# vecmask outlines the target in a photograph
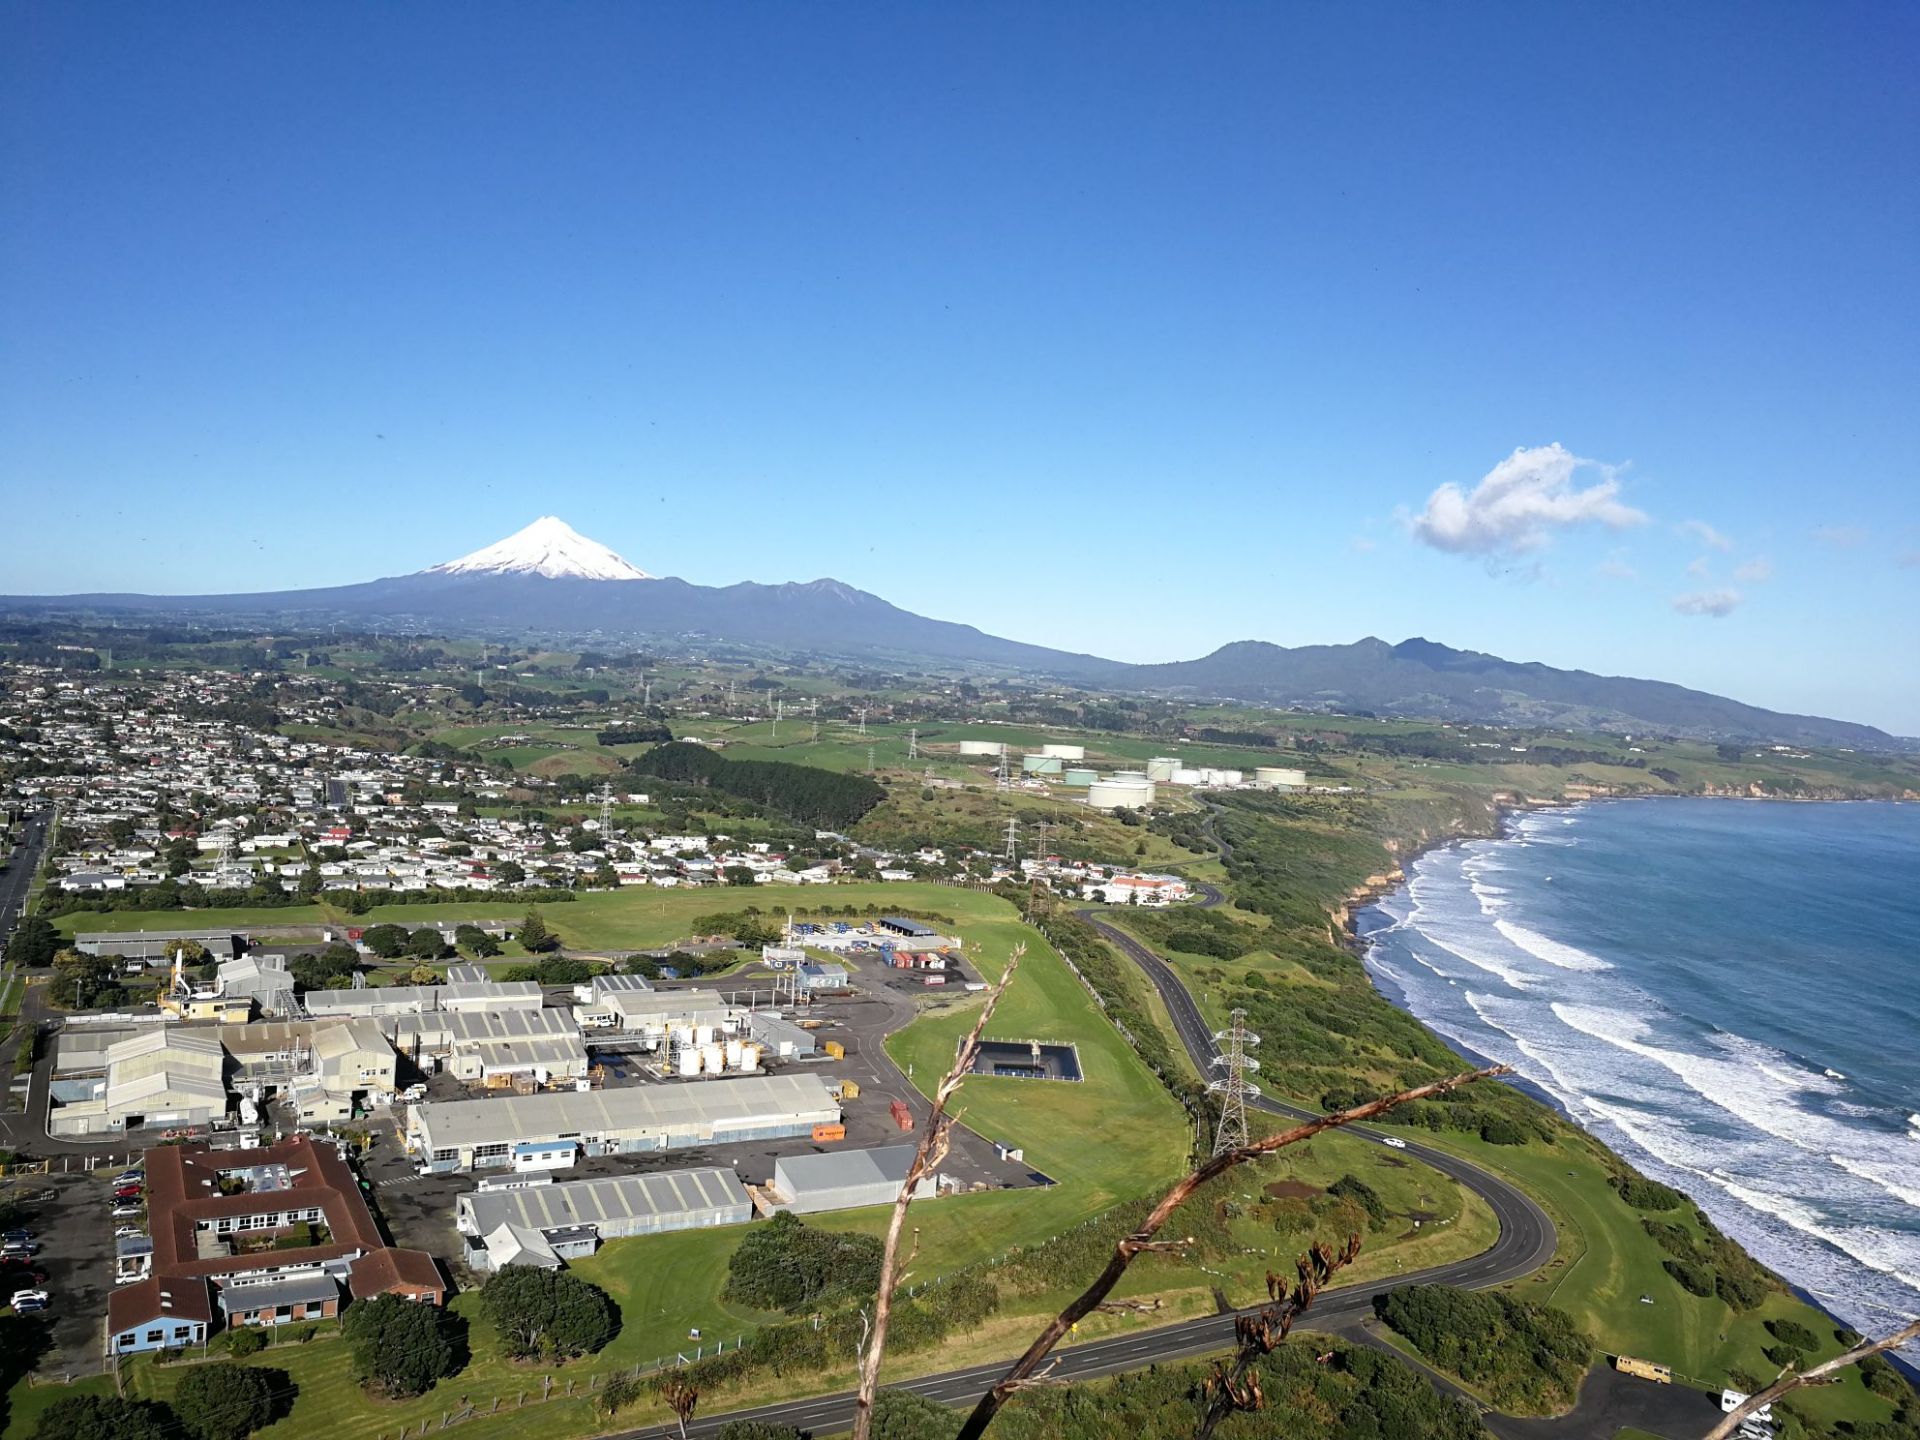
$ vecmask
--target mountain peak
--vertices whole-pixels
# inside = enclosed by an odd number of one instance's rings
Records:
[[[597,580],[645,580],[654,578],[635,567],[607,547],[581,535],[557,517],[543,516],[509,537],[453,561],[433,566],[420,573],[462,575],[490,573],[536,575],[546,578],[571,578]]]

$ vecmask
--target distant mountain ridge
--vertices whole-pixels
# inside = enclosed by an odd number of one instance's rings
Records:
[[[506,630],[615,639],[697,639],[848,656],[909,657],[1014,670],[1108,689],[1456,721],[1536,725],[1889,750],[1920,749],[1865,724],[1771,711],[1673,684],[1519,663],[1418,638],[1394,645],[1372,637],[1350,644],[1285,647],[1261,641],[1237,641],[1195,660],[1141,666],[1004,639],[967,625],[922,617],[838,580],[712,587],[648,575],[553,517],[543,517],[514,536],[454,561],[406,575],[339,587],[232,595],[154,596],[131,594],[0,597],[0,611],[16,615],[75,611],[145,616],[215,616],[303,625],[405,623],[424,628]]]

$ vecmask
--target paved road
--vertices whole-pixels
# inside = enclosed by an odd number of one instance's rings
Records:
[[[31,885],[47,835],[49,815],[40,811],[27,820],[23,846],[12,854],[10,865],[0,873],[0,945],[9,938]]]
[[[1525,1276],[1551,1259],[1557,1239],[1550,1219],[1531,1200],[1500,1178],[1451,1155],[1409,1142],[1404,1151],[1442,1171],[1486,1200],[1500,1224],[1500,1236],[1489,1250],[1463,1261],[1392,1277],[1391,1284],[1442,1283],[1481,1289]],[[1226,1313],[1059,1350],[1055,1378],[1084,1380],[1217,1352],[1234,1344],[1234,1316]],[[1153,950],[1099,918],[1099,911],[1080,913],[1145,972],[1160,993],[1196,1066],[1208,1074],[1216,1051],[1211,1030],[1179,976]],[[689,1437],[715,1435],[728,1420],[756,1418],[827,1433],[851,1424],[853,1395],[842,1393],[702,1418],[688,1426]],[[1006,1370],[1006,1361],[900,1382],[897,1386],[952,1406],[969,1405]],[[1323,1331],[1352,1329],[1370,1315],[1378,1286],[1346,1286],[1323,1293],[1311,1313],[1312,1328]],[[1308,1118],[1314,1113],[1262,1098],[1259,1107],[1277,1114]],[[670,1426],[628,1432],[632,1438],[676,1434]],[[1219,904],[1220,892],[1203,886],[1202,905]],[[1379,1142],[1379,1136],[1355,1126],[1351,1133]]]

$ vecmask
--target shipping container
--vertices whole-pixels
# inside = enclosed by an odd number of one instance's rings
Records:
[[[830,1059],[841,1060],[845,1058],[846,1053],[844,1045],[838,1041],[827,1041],[824,1045],[824,1050]]]
[[[841,1081],[839,1098],[844,1101],[859,1098],[860,1088],[857,1082],[850,1079]]]
[[[901,1101],[897,1099],[891,1102],[890,1109],[891,1116],[898,1128],[904,1131],[913,1129],[914,1122],[910,1109]]]
[[[844,1140],[846,1133],[844,1124],[836,1123],[831,1124],[821,1123],[813,1125],[811,1137],[814,1142],[831,1142]]]
[[[922,982],[924,986],[943,986],[947,983],[944,975],[933,974],[923,977]]]

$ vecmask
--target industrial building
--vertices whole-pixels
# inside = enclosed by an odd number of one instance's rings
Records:
[[[804,1214],[894,1203],[911,1167],[918,1146],[906,1144],[867,1150],[848,1150],[777,1158],[771,1187],[774,1206]],[[927,1175],[915,1186],[914,1198],[925,1198],[937,1193],[938,1176]]]
[[[818,1045],[813,1033],[771,1011],[757,1010],[749,1015],[748,1032],[752,1039],[761,1045],[766,1053],[777,1058],[792,1059],[809,1057],[816,1053]]]
[[[394,1032],[394,1046],[427,1070],[441,1064],[460,1081],[490,1086],[571,1084],[587,1076],[588,1058],[577,1022],[567,1010],[546,1008],[526,1010],[444,1010],[398,1019]]]
[[[700,1043],[710,1043],[715,1033],[734,1033],[743,1023],[746,1011],[732,1005],[716,991],[696,988],[670,991],[634,990],[608,990],[586,1006],[575,1006],[575,1016],[582,1025],[611,1029],[642,1040],[650,1049],[660,1046],[675,1030],[706,1031],[696,1037]]]
[[[574,1141],[587,1156],[631,1153],[810,1134],[814,1125],[838,1123],[841,1114],[824,1077],[809,1074],[745,1077],[692,1084],[656,1085],[420,1104],[408,1111],[408,1147],[436,1172],[511,1165],[516,1144]]]
[[[390,1021],[406,1016],[436,1011],[515,1010],[539,1010],[544,1004],[544,994],[536,981],[459,980],[440,985],[369,987],[307,992],[302,1000],[309,1015],[315,1018],[363,1016]]]
[[[113,955],[155,963],[164,962],[181,942],[197,943],[216,959],[230,958],[237,953],[238,945],[234,934],[227,930],[178,930],[171,931],[85,932],[74,936],[74,947],[82,953],[96,956]]]
[[[507,1263],[525,1263],[511,1251],[527,1249],[526,1232],[538,1234],[560,1259],[591,1252],[598,1242],[669,1231],[746,1223],[754,1210],[748,1194],[732,1171],[718,1167],[552,1183],[531,1183],[498,1190],[461,1194],[457,1202],[456,1229],[468,1238],[469,1262],[477,1270],[494,1270]]]
[[[220,962],[217,968],[216,983],[219,992],[224,996],[249,1000],[253,1011],[264,1017],[290,1017],[298,1012],[294,978],[288,971],[285,958],[277,954],[249,954]]]
[[[48,1134],[63,1138],[107,1137],[146,1126],[204,1127],[225,1116],[229,1097],[223,1078],[227,1054],[215,1033],[158,1025],[142,1032],[124,1033],[106,1045],[98,1074],[63,1077],[50,1085]]]

